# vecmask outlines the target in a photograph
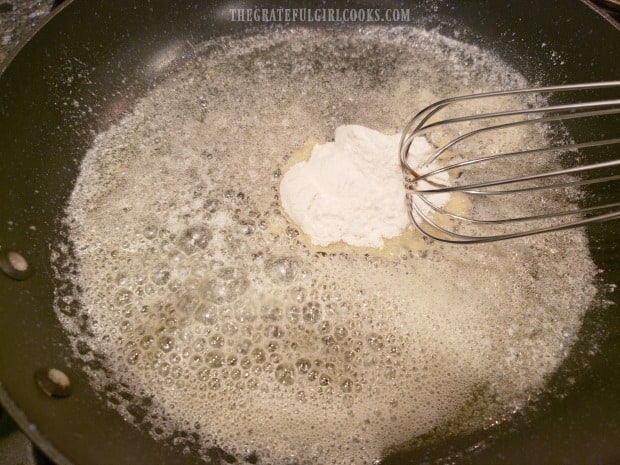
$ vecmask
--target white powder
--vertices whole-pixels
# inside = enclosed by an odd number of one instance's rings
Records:
[[[313,244],[324,246],[340,241],[356,246],[380,248],[384,246],[384,239],[395,237],[401,234],[410,224],[405,197],[405,191],[398,153],[400,134],[387,135],[375,130],[357,125],[343,125],[336,129],[334,142],[315,145],[309,160],[298,163],[285,173],[280,185],[281,202],[288,215],[310,238]],[[414,139],[409,156],[424,159],[432,148],[424,137]]]

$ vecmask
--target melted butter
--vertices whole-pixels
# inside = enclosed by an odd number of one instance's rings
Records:
[[[338,244],[315,250],[305,237],[294,235],[277,199],[275,171],[307,157],[314,142],[330,137],[336,126],[352,121],[375,128],[398,127],[412,110],[402,102],[417,102],[488,87],[526,86],[521,77],[491,54],[430,32],[408,27],[387,32],[381,28],[358,31],[281,30],[246,39],[205,44],[205,54],[154,87],[121,121],[99,135],[84,160],[66,212],[67,242],[55,253],[68,263],[57,267],[58,279],[72,283],[56,295],[56,311],[78,355],[91,367],[93,354],[79,349],[91,346],[106,371],[92,369],[90,381],[128,421],[136,422],[134,399],[146,399],[143,418],[156,438],[180,438],[179,430],[196,439],[194,446],[208,460],[210,447],[218,446],[241,460],[255,452],[261,463],[373,464],[387,451],[452,422],[451,435],[483,428],[530,401],[562,361],[596,292],[592,284],[596,269],[589,258],[586,238],[578,231],[481,246],[453,247],[433,242],[426,244],[412,228],[377,252]],[[286,151],[313,135],[317,138],[285,160]],[[67,297],[78,300],[83,313],[67,312]],[[120,385],[125,397],[110,390],[112,384]]]

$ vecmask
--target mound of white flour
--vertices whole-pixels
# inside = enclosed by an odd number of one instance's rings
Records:
[[[313,244],[324,246],[340,241],[356,246],[382,248],[386,239],[399,236],[410,224],[405,197],[405,189],[398,154],[400,134],[387,135],[375,130],[357,125],[342,125],[335,130],[335,141],[315,145],[309,160],[298,163],[285,173],[280,185],[281,202],[287,214],[310,238]],[[423,158],[433,148],[424,137],[414,139],[409,156]]]

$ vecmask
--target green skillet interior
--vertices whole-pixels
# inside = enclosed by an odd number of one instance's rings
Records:
[[[121,116],[143,92],[165,72],[149,66],[151,58],[171,44],[195,43],[223,34],[244,34],[248,28],[269,26],[231,21],[229,8],[241,6],[224,2],[148,0],[80,0],[66,4],[13,58],[0,75],[0,253],[13,250],[24,254],[35,272],[23,282],[0,275],[0,397],[6,409],[43,450],[61,464],[184,464],[201,463],[197,456],[179,452],[192,439],[180,437],[181,445],[154,441],[148,434],[126,423],[89,385],[52,310],[54,286],[50,265],[50,247],[59,235],[59,220],[75,179],[81,159],[96,134]],[[436,460],[449,455],[458,463],[618,463],[620,459],[620,316],[617,296],[610,308],[593,309],[587,317],[577,350],[551,382],[557,394],[540,400],[536,409],[490,432],[447,440],[431,447],[401,452],[385,459],[386,463],[402,464]],[[620,32],[583,2],[559,0],[517,0],[510,2],[485,1],[425,1],[406,3],[384,2],[380,7],[409,7],[414,24],[437,28],[448,36],[456,28],[467,32],[459,38],[494,50],[529,79],[545,84],[620,78]],[[619,226],[617,221],[589,229],[594,254],[606,283],[617,283],[620,271],[618,248]],[[43,366],[65,369],[72,381],[72,395],[62,399],[49,398],[37,388],[33,373]],[[259,7],[316,7],[303,1],[295,4],[260,2]],[[328,7],[338,8],[377,7],[366,3],[332,2]],[[213,449],[213,463],[229,462],[235,459]],[[72,106],[74,99],[93,111],[86,114]],[[559,54],[562,60],[551,60],[551,50]],[[577,382],[568,386],[566,378],[573,377]]]

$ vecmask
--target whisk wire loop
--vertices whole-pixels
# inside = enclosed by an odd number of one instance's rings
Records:
[[[400,140],[399,154],[407,191],[408,210],[412,221],[426,235],[445,242],[470,243],[494,241],[571,228],[620,218],[620,97],[620,81],[611,81],[491,92],[451,98],[440,101],[421,110],[406,125]],[[411,147],[417,137],[422,137],[433,147],[421,160],[411,156]]]

